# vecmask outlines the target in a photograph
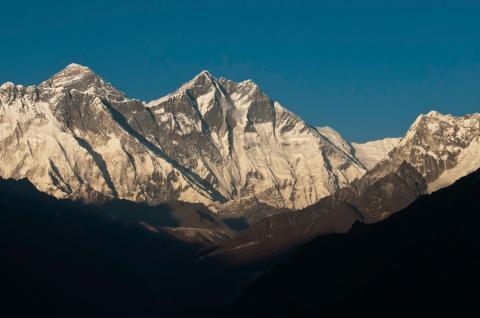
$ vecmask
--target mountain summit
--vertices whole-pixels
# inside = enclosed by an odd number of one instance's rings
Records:
[[[50,78],[39,85],[39,88],[46,89],[50,88],[59,90],[68,91],[75,90],[80,92],[93,94],[101,97],[105,97],[114,100],[120,101],[126,98],[125,94],[115,88],[109,83],[105,81],[93,71],[89,68],[75,63],[71,63],[62,70]]]
[[[102,81],[90,68],[73,63],[65,67],[64,69],[57,73],[48,80],[39,85],[43,87],[58,88],[63,88],[70,89],[79,88],[81,89],[90,86],[90,85],[101,84]]]
[[[152,133],[166,153],[182,165],[192,170],[214,187],[229,201],[260,201],[276,207],[300,208],[316,202],[320,197],[330,194],[363,174],[365,170],[357,162],[330,143],[320,134],[268,96],[251,79],[239,83],[221,78],[217,78],[207,71],[203,71],[192,80],[183,85],[176,91],[146,105],[158,124],[158,131]],[[135,114],[125,112],[127,119]]]
[[[373,180],[397,169],[403,161],[407,161],[421,173],[432,186],[437,177],[461,163],[461,153],[472,154],[478,141],[478,115],[456,119],[434,113],[421,117],[394,148],[387,147],[366,162],[364,157],[357,157],[358,147],[350,145],[331,129],[316,129],[272,99],[251,80],[238,82],[216,77],[207,71],[203,71],[174,92],[148,103],[130,99],[87,67],[76,64],[72,64],[39,85],[26,87],[8,82],[0,87],[0,160],[5,163],[0,166],[0,177],[17,179],[26,177],[40,190],[61,198],[69,198],[95,202],[115,198],[156,204],[172,199],[202,203],[217,211],[236,210],[260,204],[281,208],[298,209],[308,206],[348,185],[365,174],[368,167],[373,169],[367,175]],[[428,171],[437,169],[435,175]]]
[[[353,158],[339,149],[320,134],[268,96],[251,79],[240,83],[213,76],[209,71],[204,71],[169,95],[148,103],[130,99],[87,67],[76,64],[71,64],[38,86],[27,87],[4,84],[0,91],[1,106],[0,111],[2,133],[0,158],[7,164],[0,167],[0,176],[4,178],[27,178],[39,189],[58,197],[95,201],[116,197],[155,204],[171,199],[203,203],[217,210],[228,204],[258,203],[295,209],[307,206],[345,186],[365,172],[364,168]]]

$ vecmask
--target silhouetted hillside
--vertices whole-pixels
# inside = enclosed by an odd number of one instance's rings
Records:
[[[248,267],[255,270],[264,271],[272,264],[283,258],[297,248],[319,236],[334,233],[347,233],[356,221],[371,223],[380,221],[407,206],[425,191],[427,186],[424,179],[412,166],[405,162],[396,171],[388,174],[374,181],[367,179],[354,182],[352,187],[343,188],[335,193],[304,209],[296,211],[281,212],[264,218],[241,232],[232,239],[219,242],[205,258],[223,262],[236,266]]]
[[[436,317],[448,314],[452,316],[478,316],[478,291],[480,279],[480,237],[478,230],[480,222],[480,170],[429,196],[422,196],[408,207],[382,222],[371,225],[356,223],[348,234],[336,234],[320,237],[303,247],[292,257],[246,288],[230,307],[224,310],[218,317],[275,317],[279,316],[302,317],[373,317]]]
[[[149,224],[174,226],[189,221],[178,217],[180,203],[170,203],[154,208],[125,201],[114,201],[100,207],[66,200],[59,200],[39,192],[27,181],[0,180],[0,287],[3,295],[0,301],[2,317],[44,316],[49,317],[114,317],[181,316],[194,312],[198,315],[204,314],[224,300],[224,289],[230,292],[232,287],[222,277],[222,272],[203,268],[196,265],[198,246],[184,243],[161,231],[152,231],[137,223],[142,219],[147,220]],[[217,222],[203,211],[191,214],[192,207],[182,207],[181,214],[194,222],[201,222],[213,227]],[[197,215],[204,215],[205,220]]]

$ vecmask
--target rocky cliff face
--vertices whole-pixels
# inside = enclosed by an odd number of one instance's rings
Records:
[[[363,177],[359,183],[361,188],[398,169],[402,163],[406,162],[421,174],[427,183],[429,193],[452,184],[460,178],[474,171],[480,167],[480,114],[467,115],[460,117],[455,117],[451,115],[444,115],[433,111],[425,115],[420,115],[415,121],[405,135],[389,153],[387,157],[381,161]]]
[[[8,83],[1,86],[0,95],[1,157],[0,176],[6,178],[18,178],[26,177],[40,190],[61,198],[70,198],[96,202],[108,198],[119,198],[156,203],[175,198],[186,201],[207,203],[218,198],[214,189],[205,184],[196,176],[182,167],[165,155],[162,149],[150,141],[150,136],[144,136],[137,127],[132,127],[121,115],[117,109],[128,109],[133,113],[137,110],[141,110],[147,114],[142,103],[128,98],[85,67],[73,64],[38,86],[23,87]],[[155,123],[153,119],[145,125]]]
[[[159,100],[148,103],[147,106],[161,127],[158,138],[163,147],[176,161],[192,170],[217,189],[228,200],[238,200],[253,198],[273,206],[297,209],[308,205],[346,185],[364,173],[364,169],[350,156],[344,153],[296,116],[268,97],[256,84],[249,80],[239,83],[223,79],[217,79],[207,72],[203,72],[175,92]]]
[[[447,185],[480,166],[480,114],[457,117],[432,112],[419,117],[401,140],[381,141],[362,145],[350,144],[331,128],[314,128],[270,98],[251,79],[238,83],[214,76],[205,70],[170,95],[147,103],[129,98],[86,67],[72,64],[40,85],[26,87],[5,82],[0,89],[0,177],[17,179],[26,177],[39,189],[60,198],[70,198],[93,202],[116,198],[155,204],[172,199],[202,203],[216,210],[237,211],[242,205],[263,204],[277,208],[299,209],[310,205],[350,184],[371,169],[356,186],[370,185],[380,178],[397,170],[406,161],[426,179],[430,192]]]
[[[347,185],[366,171],[357,160],[343,151],[314,129],[266,95],[256,84],[249,80],[239,83],[223,79],[217,79],[205,71],[168,96],[148,103],[130,99],[86,67],[71,64],[48,80],[37,86],[24,87],[10,83],[3,84],[0,89],[0,176],[6,178],[27,178],[39,189],[57,197],[96,202],[110,198],[119,198],[156,204],[171,199],[203,203],[218,210],[227,202],[258,201],[272,206],[296,209],[309,205]]]

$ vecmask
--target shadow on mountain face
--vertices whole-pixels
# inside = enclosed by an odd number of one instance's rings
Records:
[[[317,238],[302,248],[292,257],[247,287],[233,303],[221,313],[218,317],[245,317],[284,316],[307,317],[316,316],[331,317],[370,316],[381,317],[435,317],[448,315],[455,316],[478,316],[480,312],[477,302],[480,279],[480,238],[478,232],[480,221],[480,170],[429,196],[422,196],[408,207],[382,222],[371,224],[356,223],[348,234],[333,234]]]
[[[181,165],[176,161],[169,157],[162,149],[151,142],[131,126],[128,122],[127,118],[107,101],[106,99],[102,99],[102,103],[110,112],[114,120],[126,131],[134,138],[141,143],[141,144],[154,153],[165,160],[174,167],[183,173],[188,180],[211,195],[214,200],[220,202],[226,202],[226,198],[222,195],[192,170]]]
[[[227,218],[222,220],[231,228],[236,231],[242,231],[247,229],[251,226],[250,225],[245,218],[241,217],[237,217],[233,218]]]
[[[332,233],[346,233],[359,216],[359,212],[351,205],[341,201],[337,201],[318,209],[316,205],[303,210],[277,214],[266,218],[247,229],[239,233],[235,237],[216,246],[201,260],[207,262],[211,261],[224,263],[229,266],[256,271],[263,271],[295,249],[320,235],[324,235]]]
[[[68,200],[58,200],[38,191],[27,181],[0,180],[0,269],[2,298],[0,298],[1,312],[6,317],[44,316],[49,317],[148,317],[152,316],[181,317],[193,313],[197,316],[205,315],[225,302],[225,295],[230,295],[235,287],[220,265],[206,268],[196,264],[199,245],[182,243],[163,231],[153,232],[138,224],[137,220],[146,220],[151,224],[161,225],[202,224],[215,227],[217,221],[201,209],[192,219],[189,207],[173,202],[156,207],[151,207],[126,201],[112,201],[103,206],[86,205]]]
[[[221,242],[202,258],[202,261],[224,262],[230,266],[248,268],[255,271],[264,271],[300,246],[319,236],[334,233],[347,233],[356,221],[370,223],[379,221],[407,206],[426,190],[426,184],[422,176],[412,167],[405,162],[395,171],[373,181],[369,178],[355,182],[352,187],[342,188],[334,194],[324,198],[315,204],[298,211],[293,211],[273,213],[237,234],[232,239]]]

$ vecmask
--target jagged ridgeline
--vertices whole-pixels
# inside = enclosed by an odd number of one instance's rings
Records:
[[[95,201],[114,197],[155,204],[171,199],[203,203],[212,207],[221,207],[222,203],[244,199],[264,202],[271,206],[294,208],[304,207],[348,184],[366,171],[361,163],[350,155],[343,152],[299,118],[268,97],[256,84],[249,80],[239,83],[214,77],[205,71],[168,96],[149,103],[131,99],[98,76],[87,67],[71,64],[48,80],[37,86],[24,87],[6,83],[1,87],[1,157],[4,164],[0,169],[2,178],[28,178],[41,190],[59,197]]]
[[[114,197],[153,205],[173,199],[204,204],[218,213],[242,213],[252,207],[264,206],[277,208],[300,209],[309,206],[347,186],[370,170],[366,175],[367,185],[395,170],[406,160],[427,180],[430,191],[450,184],[479,165],[479,115],[455,117],[433,113],[420,116],[403,139],[390,139],[364,144],[350,144],[331,128],[313,128],[268,96],[251,79],[239,83],[214,76],[205,70],[170,95],[147,103],[129,98],[86,67],[72,64],[41,84],[27,87],[6,83],[0,87],[0,178],[27,178],[40,190],[60,198],[67,198],[99,203]]]

